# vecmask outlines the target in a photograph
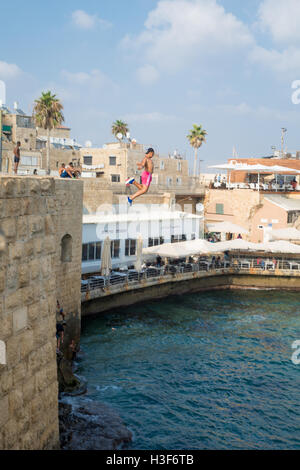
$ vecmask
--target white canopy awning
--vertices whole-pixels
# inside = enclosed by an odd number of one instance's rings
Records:
[[[300,240],[300,231],[295,228],[291,227],[287,228],[274,230],[268,231],[269,235],[270,233],[271,239],[278,240]]]
[[[230,163],[210,166],[207,168],[221,169],[225,169],[235,171],[242,171],[252,173],[265,173],[263,172],[274,174],[279,173],[277,174],[288,173],[299,174],[300,171],[295,169],[277,165],[269,166],[270,165],[255,164],[237,163],[233,164],[231,161]]]
[[[207,224],[207,230],[210,232],[222,233],[243,234],[248,234],[247,230],[240,226],[227,221],[223,221],[225,222],[211,223]]]
[[[263,243],[254,243],[239,239],[232,240],[223,242],[213,243],[198,239],[198,240],[189,241],[177,243],[169,243],[149,248],[143,249],[143,255],[154,255],[163,257],[176,259],[194,255],[205,255],[217,253],[221,253],[227,251],[241,251],[258,252],[263,251],[272,253],[291,254],[300,254],[300,245],[293,244],[287,241],[278,241]]]

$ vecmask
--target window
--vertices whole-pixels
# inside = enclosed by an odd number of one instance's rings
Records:
[[[262,218],[261,221],[261,223],[268,223],[268,219],[266,219]]]
[[[112,258],[119,258],[120,248],[120,241],[118,240],[115,240],[111,241],[111,254]]]
[[[160,245],[164,243],[164,238],[162,237],[157,237],[155,238],[149,238],[148,241],[148,247],[151,247]]]
[[[182,183],[182,179],[179,177],[177,177],[176,179],[176,183],[179,187]]]
[[[118,182],[116,183],[120,182],[120,175],[111,175],[111,181],[114,182]]]
[[[101,258],[101,242],[90,242],[92,243],[84,244],[82,246],[82,261],[89,261],[100,260]]]
[[[136,253],[136,240],[134,239],[127,239],[125,242],[125,256],[134,256]]]
[[[82,247],[82,261],[87,261],[88,259],[88,244],[83,244]]]
[[[223,215],[224,213],[224,204],[218,203],[216,205],[216,214],[220,214]]]
[[[181,173],[182,169],[182,163],[181,162],[177,162],[177,171],[180,171]]]
[[[184,234],[180,235],[172,235],[171,238],[171,243],[175,243],[183,241],[186,241],[186,235]]]
[[[165,168],[165,166],[164,161],[160,161],[160,170],[164,170]]]
[[[167,181],[166,179],[167,185],[172,185],[172,178],[171,177],[167,177]]]
[[[116,156],[110,156],[109,159],[109,165],[111,166],[115,166],[116,164]]]
[[[279,221],[278,219],[272,219],[272,224],[276,224],[280,222]]]
[[[38,166],[38,157],[26,156],[21,156],[20,164],[24,166]]]
[[[35,127],[34,120],[32,117],[28,117],[17,115],[16,117],[16,121],[17,127],[26,128],[30,128],[34,129]]]
[[[83,158],[85,166],[86,165],[92,165],[92,161],[93,157],[91,156],[84,156]]]
[[[72,260],[72,239],[71,235],[67,234],[62,238],[61,243],[61,261],[64,262],[71,262]]]
[[[295,222],[300,215],[300,211],[289,211],[288,214],[288,223],[290,224]]]

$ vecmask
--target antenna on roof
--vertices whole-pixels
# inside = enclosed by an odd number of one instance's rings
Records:
[[[232,154],[233,158],[237,158],[238,156],[238,154],[235,146],[234,145]]]

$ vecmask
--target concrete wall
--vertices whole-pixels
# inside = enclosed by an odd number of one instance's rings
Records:
[[[81,208],[80,199],[81,183],[76,181],[65,182],[65,188],[60,185],[64,182],[48,178],[0,177],[0,227],[5,245],[0,243],[2,250],[0,254],[0,339],[6,350],[6,364],[0,366],[0,449],[53,449],[59,446],[58,415],[58,396],[55,329],[56,321],[56,300],[59,296],[67,314],[69,308],[75,311],[80,322],[80,297],[76,290],[80,282],[80,260],[81,238],[77,218],[81,227]],[[59,240],[66,231],[72,235],[74,241],[72,262],[62,265],[60,258]],[[73,278],[74,289],[68,289]],[[78,268],[75,273],[76,263]]]
[[[253,214],[260,206],[262,196],[256,191],[244,189],[240,190],[227,190],[211,189],[206,192],[204,204],[205,206],[205,218],[206,222],[217,222],[228,221],[241,226],[250,232]],[[223,204],[224,210],[224,214],[217,214],[216,209],[216,204]],[[243,236],[243,238],[249,238],[251,237]]]
[[[264,289],[295,290],[300,291],[300,276],[295,274],[291,276],[282,274],[272,274],[266,273],[262,274],[251,272],[235,274],[236,273],[223,273],[219,271],[210,273],[190,273],[181,275],[177,275],[168,280],[152,281],[150,280],[146,283],[129,287],[125,290],[117,289],[104,293],[99,291],[97,296],[97,290],[90,293],[82,294],[83,299],[82,308],[82,317],[95,315],[119,307],[132,305],[141,302],[158,300],[165,297],[176,295],[182,295],[213,290],[230,289]]]

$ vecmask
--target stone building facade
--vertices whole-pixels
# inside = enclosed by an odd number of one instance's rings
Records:
[[[119,143],[111,143],[107,144],[102,148],[81,148],[82,162],[84,165],[99,166],[99,177],[110,184],[119,183],[124,184],[126,179],[130,176],[136,176],[139,182],[140,171],[137,168],[136,163],[142,161],[145,155],[145,151],[144,146],[140,144],[126,143],[121,142]],[[172,156],[168,158],[155,154],[152,160],[154,165],[152,188],[159,189],[170,190],[191,189],[195,181],[189,176],[188,161],[182,158]]]
[[[78,181],[62,181],[51,178],[39,178],[5,177],[1,176],[0,181],[0,338],[1,352],[0,363],[0,449],[53,449],[59,447],[58,412],[58,394],[55,327],[56,329],[56,300],[59,299],[66,313],[67,326],[74,330],[69,334],[75,337],[79,329],[80,321],[80,288],[82,183]]]
[[[204,205],[205,205],[205,219],[206,223],[210,223],[227,221],[240,226],[249,231],[248,235],[243,235],[243,238],[255,243],[264,241],[264,233],[267,228],[278,229],[292,227],[299,228],[300,204],[300,192],[289,192],[284,194],[260,192],[249,189],[237,189],[231,190],[223,189],[209,189],[206,193]],[[293,215],[292,219],[289,214]]]

